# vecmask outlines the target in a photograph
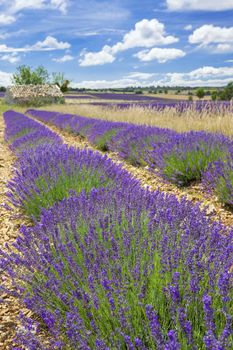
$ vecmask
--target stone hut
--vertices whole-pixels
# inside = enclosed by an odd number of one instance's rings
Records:
[[[40,85],[29,85],[17,85],[9,87],[6,91],[5,98],[6,102],[10,104],[31,105],[40,105],[52,103],[64,103],[64,98],[63,94],[60,89],[57,85],[48,84]]]

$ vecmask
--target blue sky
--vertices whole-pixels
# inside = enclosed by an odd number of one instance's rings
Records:
[[[89,87],[93,88],[158,85],[220,86],[226,84],[233,79],[233,0],[118,0],[10,0],[0,0],[0,85],[6,85],[10,84],[11,75],[19,65],[24,64],[35,67],[41,64],[45,66],[49,72],[64,72],[65,76],[72,81],[72,85],[78,87]]]

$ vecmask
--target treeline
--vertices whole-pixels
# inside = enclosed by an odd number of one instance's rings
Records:
[[[99,89],[81,88],[69,88],[69,92],[77,92],[81,93],[90,91],[95,92],[132,93],[139,94],[160,94],[162,93],[167,94],[169,93],[178,95],[183,94],[189,95],[191,100],[193,95],[203,99],[204,96],[211,96],[211,100],[231,100],[233,97],[233,81],[226,86],[221,88],[207,87],[183,87],[177,86],[173,87],[167,86],[160,86],[154,87],[156,86],[142,87],[138,86],[136,87],[114,88]]]
[[[211,96],[212,100],[232,100],[233,98],[233,82],[231,82],[224,88],[220,90],[213,90]]]

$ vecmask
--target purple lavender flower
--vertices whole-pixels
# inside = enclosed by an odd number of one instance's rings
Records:
[[[164,350],[180,350],[181,348],[181,346],[177,339],[177,336],[174,330],[170,330],[168,333],[168,340],[165,345]]]

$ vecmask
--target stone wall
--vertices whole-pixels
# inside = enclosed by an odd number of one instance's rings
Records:
[[[5,99],[7,103],[12,104],[24,104],[41,105],[46,103],[50,103],[63,102],[64,98],[62,93],[57,85],[43,84],[45,85],[16,85],[8,88],[5,95]]]

